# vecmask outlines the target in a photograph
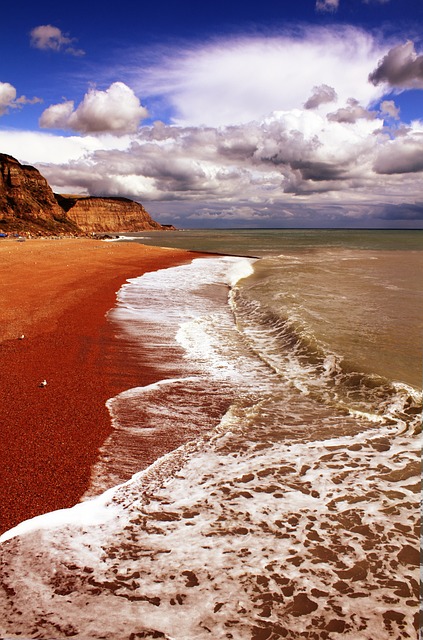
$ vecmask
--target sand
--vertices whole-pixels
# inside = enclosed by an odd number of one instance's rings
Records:
[[[164,249],[131,243],[113,243],[87,239],[40,239],[21,242],[7,239],[0,241],[0,420],[1,428],[0,451],[0,532],[7,530],[21,521],[52,510],[69,507],[76,503],[88,487],[90,472],[99,448],[111,430],[111,420],[104,402],[129,387],[152,383],[161,376],[131,360],[121,340],[117,341],[114,334],[115,327],[105,316],[114,305],[117,291],[126,280],[146,272],[190,261],[194,255],[181,250]],[[45,378],[47,387],[38,386]]]

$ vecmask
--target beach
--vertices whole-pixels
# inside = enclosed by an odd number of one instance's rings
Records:
[[[1,281],[0,286],[0,334],[1,368],[0,386],[2,435],[0,449],[1,478],[0,491],[0,528],[2,532],[24,520],[43,513],[75,504],[87,488],[91,469],[99,448],[111,429],[110,416],[105,404],[107,399],[136,384],[147,383],[156,380],[154,371],[139,367],[127,354],[123,363],[123,345],[116,346],[113,326],[105,315],[115,305],[116,293],[124,282],[145,272],[189,261],[191,257],[186,251],[141,246],[137,244],[121,244],[88,239],[63,239],[56,240],[40,239],[23,242],[3,239],[0,244]],[[48,386],[38,386],[45,379]]]
[[[0,536],[0,635],[5,637],[131,640],[135,638],[265,640],[288,638],[367,640],[416,639],[419,622],[419,562],[422,392],[421,385],[423,295],[421,284],[423,256],[421,235],[392,232],[298,230],[212,231],[192,234],[179,232],[184,251],[145,248],[145,235],[118,244],[76,240],[69,255],[63,240],[42,255],[55,258],[51,275],[45,258],[34,279],[45,282],[37,297],[38,320],[24,326],[15,321],[13,333],[2,345],[12,373],[6,377],[9,397],[4,407],[12,433],[2,440],[17,454],[9,469],[16,495],[4,491],[10,510],[21,495],[31,496],[34,512],[70,505],[23,522]],[[39,241],[17,247],[15,261],[27,272],[26,291],[10,310],[9,327],[32,290]],[[58,290],[68,306],[57,308]],[[22,424],[21,439],[16,437],[16,426]],[[42,503],[49,494],[52,506]]]

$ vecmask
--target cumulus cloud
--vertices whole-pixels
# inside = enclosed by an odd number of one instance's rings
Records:
[[[0,115],[6,113],[9,107],[13,106],[16,98],[16,89],[10,83],[0,82]]]
[[[74,101],[65,101],[65,102],[49,106],[43,113],[40,119],[39,123],[42,128],[52,128],[63,129],[72,128],[69,121],[74,111]]]
[[[15,87],[9,83],[5,82],[0,82],[0,116],[6,114],[9,108],[20,108],[26,104],[32,104],[41,103],[42,99],[35,97],[30,99],[23,95],[17,98],[17,92]]]
[[[358,119],[373,120],[377,117],[377,113],[374,111],[370,111],[362,107],[357,100],[350,98],[347,102],[347,106],[339,109],[335,112],[328,114],[327,119],[332,122],[349,123],[356,123]]]
[[[305,102],[304,107],[306,109],[313,109],[317,108],[322,104],[334,102],[337,98],[336,92],[334,88],[324,84],[313,88],[313,92],[309,99]]]
[[[363,121],[353,128],[339,123],[331,123],[314,111],[298,111],[292,112],[279,112],[262,121],[219,128],[205,127],[175,127],[160,123],[140,129],[131,146],[124,150],[97,151],[62,167],[51,167],[45,172],[51,183],[61,188],[67,188],[71,179],[82,189],[94,194],[119,195],[149,200],[224,201],[229,202],[241,194],[249,203],[284,200],[294,195],[326,194],[366,184],[371,166],[368,159],[378,144],[372,135],[383,123]]]
[[[316,11],[321,12],[334,12],[338,10],[339,4],[339,0],[316,0]]]
[[[381,102],[380,109],[382,116],[387,116],[393,119],[398,120],[400,117],[400,108],[398,108],[393,100],[386,100]]]
[[[375,70],[369,76],[369,81],[375,86],[385,83],[395,88],[404,89],[423,89],[423,54],[417,55],[413,41],[408,41],[404,44],[393,47],[379,62]]]
[[[43,128],[68,129],[86,134],[112,133],[116,135],[123,135],[136,132],[141,120],[149,115],[146,108],[141,105],[139,100],[130,87],[121,82],[114,82],[107,90],[90,89],[76,109],[74,101],[70,100],[48,107],[41,116],[39,124]]]
[[[328,224],[362,224],[378,217],[379,203],[417,201],[421,192],[419,172],[423,166],[422,147],[423,126],[416,123],[398,140],[393,140],[382,132],[383,120],[359,118],[356,122],[331,121],[316,110],[293,110],[278,112],[260,121],[222,127],[182,127],[158,122],[139,129],[137,133],[122,139],[114,137],[117,146],[103,144],[100,137],[93,136],[80,138],[87,145],[73,156],[69,138],[62,138],[63,149],[68,144],[68,156],[54,165],[46,162],[38,167],[56,191],[130,197],[143,202],[151,213],[161,212],[164,220],[198,224],[207,220],[217,226],[233,223],[278,226],[278,220],[311,224],[315,215]],[[78,152],[78,137],[73,137],[72,142]],[[44,141],[40,140],[37,147],[45,147]],[[52,146],[56,136],[49,136]],[[36,155],[36,139],[32,151]]]
[[[41,25],[32,29],[30,34],[31,38],[31,46],[41,50],[47,50],[66,53],[75,56],[81,56],[85,54],[84,50],[73,47],[76,40],[75,38],[71,38],[57,27],[50,25]]]
[[[375,160],[374,169],[378,174],[406,174],[423,172],[423,133],[418,135],[411,135],[393,140],[386,144],[379,152]]]
[[[332,87],[342,105],[351,95],[365,105],[377,100],[383,95],[383,89],[375,86],[367,81],[368,74],[383,54],[383,50],[372,35],[358,28],[337,25],[337,28],[299,28],[294,32],[288,31],[278,36],[225,38],[185,48],[175,47],[165,51],[159,50],[149,57],[155,61],[150,66],[144,57],[126,70],[131,85],[146,98],[150,97],[152,101],[159,95],[169,105],[173,122],[182,126],[192,125],[223,126],[256,120],[276,111],[300,108],[312,97],[317,78],[321,79],[321,86]],[[322,89],[316,99],[323,96]]]

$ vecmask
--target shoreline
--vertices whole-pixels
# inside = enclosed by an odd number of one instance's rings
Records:
[[[117,335],[98,340],[77,324],[81,370],[95,372],[94,384],[115,382],[126,387],[152,381],[159,372],[161,381],[152,388],[132,388],[110,408],[119,427],[100,449],[98,469],[98,499],[25,521],[2,537],[3,597],[0,604],[3,635],[117,638],[141,635],[186,638],[229,637],[295,637],[298,631],[325,638],[335,634],[383,639],[387,635],[414,637],[418,619],[418,496],[421,470],[419,442],[407,425],[416,416],[407,394],[397,396],[398,387],[373,379],[369,385],[358,368],[342,371],[326,350],[296,349],[302,332],[280,331],[287,297],[308,283],[309,263],[300,272],[295,258],[290,271],[283,256],[257,277],[240,285],[232,307],[219,304],[227,299],[227,285],[249,271],[248,263],[227,269],[231,260],[201,260],[152,274],[120,290],[120,304],[106,315]],[[317,310],[336,309],[337,331],[352,323],[356,336],[361,325],[331,298],[333,270],[327,268],[322,287],[304,286],[305,296],[294,299],[312,310],[307,291],[321,298]],[[92,302],[102,284],[90,274],[80,274],[71,288],[90,298],[89,323],[98,305]],[[75,301],[55,318],[53,303],[49,341],[58,330],[64,339]],[[69,461],[74,464],[85,442],[95,435],[88,420],[83,430],[70,438],[67,447],[75,446]],[[368,272],[353,254],[353,270],[347,284]],[[347,286],[351,302],[362,302],[367,282],[356,290]],[[65,385],[67,351],[62,347],[58,381]],[[139,467],[143,447],[158,463]],[[49,376],[47,386],[33,391],[41,399],[54,387]],[[152,447],[170,444],[171,455],[164,458]],[[188,434],[187,447],[175,448],[175,436]],[[384,273],[398,275],[398,262],[390,260]],[[416,296],[408,295],[411,312],[416,309]],[[73,366],[71,384],[78,382],[78,368]],[[346,300],[338,268],[339,295]],[[213,421],[227,405],[222,423]],[[406,282],[410,287],[407,261],[403,263]],[[9,343],[21,348],[26,343],[15,338]],[[310,283],[321,277],[321,262]],[[54,405],[56,415],[62,416],[62,404]],[[331,253],[326,264],[331,267],[335,260]],[[54,282],[45,286],[51,296]],[[68,275],[62,270],[61,287]],[[340,384],[333,385],[332,370]],[[145,430],[137,443],[135,433]],[[277,308],[277,295],[285,296]],[[384,287],[379,297],[388,298]]]
[[[2,367],[0,381],[2,437],[0,447],[1,478],[0,485],[0,534],[22,521],[47,512],[72,506],[77,503],[88,487],[91,471],[101,445],[112,430],[110,415],[105,404],[108,399],[133,386],[147,384],[160,379],[161,373],[142,367],[129,355],[123,339],[117,340],[114,335],[115,327],[105,314],[115,306],[117,290],[129,279],[153,271],[187,262],[201,254],[137,244],[111,243],[88,239],[62,239],[58,241],[36,239],[21,243],[3,239],[0,245],[2,276],[0,286],[0,348]],[[39,386],[44,379],[48,382],[44,388]]]

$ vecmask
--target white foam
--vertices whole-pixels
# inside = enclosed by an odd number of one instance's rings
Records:
[[[128,311],[132,320],[136,313],[141,321],[150,320],[155,320],[164,324],[172,329],[189,318],[194,319],[220,306],[216,302],[201,293],[201,288],[210,285],[224,285],[228,282],[226,275],[229,268],[241,259],[225,258],[208,258],[196,259],[190,264],[161,270],[145,274],[138,278],[131,279],[120,290],[118,294],[118,309],[112,313],[120,319],[124,319]]]
[[[236,432],[217,435],[202,446],[168,455],[169,464],[177,454],[182,455],[178,470],[151,483],[147,470],[113,492],[117,517],[114,523],[48,530],[43,537],[26,535],[18,554],[10,547],[6,585],[15,589],[14,607],[25,615],[14,614],[11,607],[7,607],[1,632],[19,631],[27,634],[37,618],[47,619],[56,630],[55,638],[66,637],[62,630],[72,625],[76,637],[94,639],[104,637],[117,638],[154,630],[178,640],[224,637],[229,627],[235,640],[251,636],[252,627],[265,629],[265,620],[276,628],[278,624],[291,635],[323,629],[334,619],[345,621],[344,636],[350,640],[384,640],[390,636],[381,622],[383,611],[393,611],[402,614],[402,631],[412,636],[414,610],[409,596],[396,596],[399,587],[406,591],[419,572],[394,560],[405,545],[413,544],[406,527],[419,519],[403,501],[418,501],[412,491],[401,486],[401,497],[386,497],[398,488],[395,477],[417,459],[419,447],[406,439],[397,439],[388,451],[373,448],[382,438],[395,436],[394,430],[376,429],[363,434],[308,443],[274,444],[258,451],[253,445],[240,452]],[[296,615],[292,608],[305,597],[312,608],[307,615]],[[363,528],[372,531],[372,548],[377,561],[370,560]],[[26,590],[16,590],[25,571]],[[346,593],[333,588],[335,583],[347,585]],[[387,520],[386,507],[392,510]]]
[[[52,511],[24,521],[11,529],[3,533],[0,537],[0,544],[17,536],[23,536],[39,530],[52,530],[70,526],[89,527],[109,522],[115,519],[117,515],[117,508],[110,502],[114,492],[113,488],[99,496],[89,502],[79,503],[70,508]]]
[[[114,242],[118,241],[122,242],[123,241],[133,241],[145,239],[144,237],[140,236],[118,236],[114,238],[104,238],[105,243],[106,242]]]
[[[254,273],[253,263],[256,261],[252,259],[243,258],[236,261],[230,268],[228,272],[228,282],[232,288],[237,284],[243,279],[248,277]]]
[[[148,385],[141,387],[135,387],[127,390],[115,397],[123,397],[140,396],[138,395],[162,389],[175,383],[188,383],[192,381],[196,381],[199,379],[194,376],[187,376],[189,377],[170,378],[164,379]],[[110,407],[115,399],[113,398],[108,400],[106,404]]]

